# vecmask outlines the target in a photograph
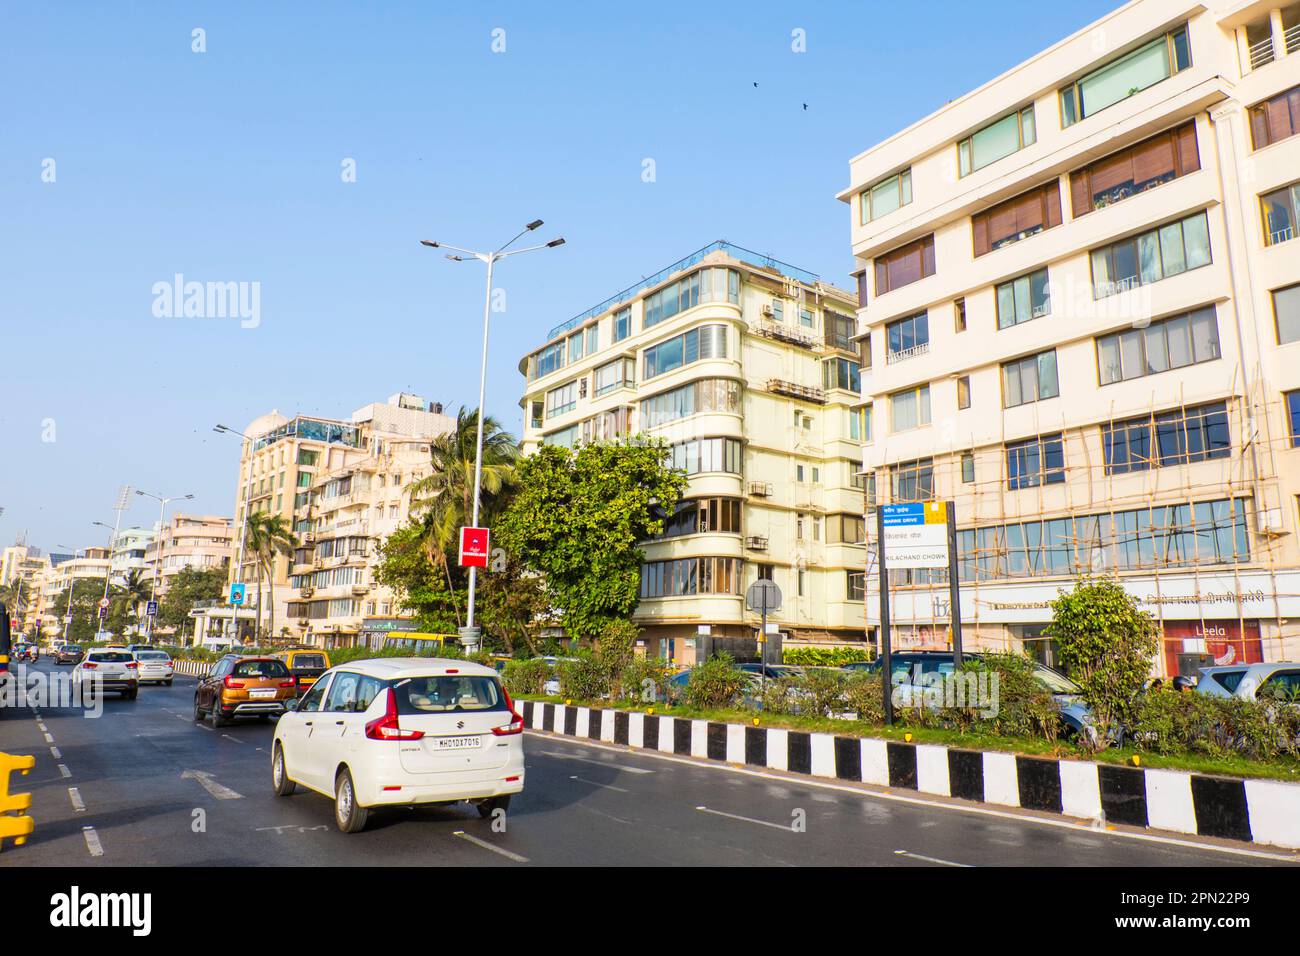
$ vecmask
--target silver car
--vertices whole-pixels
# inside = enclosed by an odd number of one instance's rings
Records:
[[[1198,691],[1211,696],[1222,697],[1235,697],[1248,700],[1277,696],[1293,701],[1300,701],[1300,662],[1274,662],[1204,667],[1199,670]]]
[[[174,675],[174,667],[172,659],[167,652],[151,649],[143,649],[134,652],[134,656],[139,665],[139,679],[141,683],[155,682],[169,686],[173,685]]]

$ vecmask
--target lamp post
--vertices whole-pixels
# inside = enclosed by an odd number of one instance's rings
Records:
[[[68,639],[69,629],[72,616],[72,605],[73,593],[75,585],[75,573],[70,569],[68,573],[68,591],[67,610],[64,618],[62,635],[65,645]],[[76,560],[79,552],[84,553],[83,549],[71,549],[73,554],[72,561]],[[62,550],[68,549],[68,546],[60,545],[56,545]]]
[[[565,239],[558,237],[548,242],[507,252],[510,246],[521,237],[543,225],[543,221],[539,219],[528,223],[521,232],[493,252],[476,252],[436,241],[420,240],[425,247],[454,250],[445,257],[452,261],[461,262],[476,259],[486,264],[486,288],[484,308],[482,357],[477,418],[477,430],[474,480],[472,526],[477,527],[479,523],[485,394],[493,275],[496,261],[510,256],[564,245]],[[477,566],[471,566],[470,571],[466,628],[461,629],[461,642],[467,652],[477,649],[480,635],[474,625],[476,596]]]
[[[151,590],[150,605],[156,605],[157,583],[160,575],[161,565],[161,550],[164,525],[164,511],[167,504],[176,500],[192,500],[194,496],[190,493],[184,496],[162,497],[137,489],[135,493],[139,496],[147,497],[160,502],[160,516],[157,536],[155,543],[154,573],[151,582]],[[152,643],[152,626],[154,618],[154,614],[146,614],[146,643]]]
[[[244,514],[241,526],[236,565],[231,583],[242,583],[243,563],[249,514],[253,472],[252,445],[253,440],[243,432],[222,424],[218,424],[213,427],[214,432],[238,436],[249,444],[248,476],[245,483],[244,500]],[[231,604],[231,615],[225,636],[233,647],[233,640],[229,627],[235,625],[238,611],[242,604],[238,606]],[[238,633],[235,626],[235,637]],[[258,619],[260,624],[260,610]]]

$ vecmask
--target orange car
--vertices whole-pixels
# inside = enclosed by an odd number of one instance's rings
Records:
[[[209,676],[199,681],[194,697],[194,719],[198,721],[210,716],[214,727],[223,726],[234,717],[253,716],[263,718],[284,714],[286,703],[297,698],[297,681],[284,661],[275,658],[228,654],[219,661]]]

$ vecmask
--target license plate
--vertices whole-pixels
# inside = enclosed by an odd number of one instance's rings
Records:
[[[454,750],[475,749],[479,747],[481,742],[481,738],[476,736],[468,737],[456,737],[438,738],[436,744],[436,749],[442,751]]]
[[[254,689],[249,692],[250,698],[259,699],[274,698],[277,692],[273,689]]]

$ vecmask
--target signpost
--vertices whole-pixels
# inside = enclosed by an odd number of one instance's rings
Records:
[[[158,604],[156,600],[149,600],[146,605],[146,615],[151,618],[156,617],[158,610]]]
[[[228,603],[234,606],[239,607],[245,603],[246,595],[246,585],[243,583],[232,583],[230,587]]]
[[[761,670],[760,671],[760,701],[765,695],[765,679],[767,660],[767,642],[768,638],[767,615],[769,611],[779,610],[782,603],[782,592],[775,582],[767,579],[758,579],[747,589],[746,600],[748,610],[760,612],[762,621],[759,641]]]
[[[949,576],[951,633],[955,668],[962,664],[960,597],[956,540],[955,510],[950,502],[936,502],[884,505],[877,508],[877,558],[879,565],[880,616],[880,652],[884,716],[887,724],[893,722],[891,646],[888,571],[890,567],[947,569]]]
[[[486,568],[488,564],[490,529],[466,526],[461,528],[460,551],[459,559],[461,567],[479,567]]]

